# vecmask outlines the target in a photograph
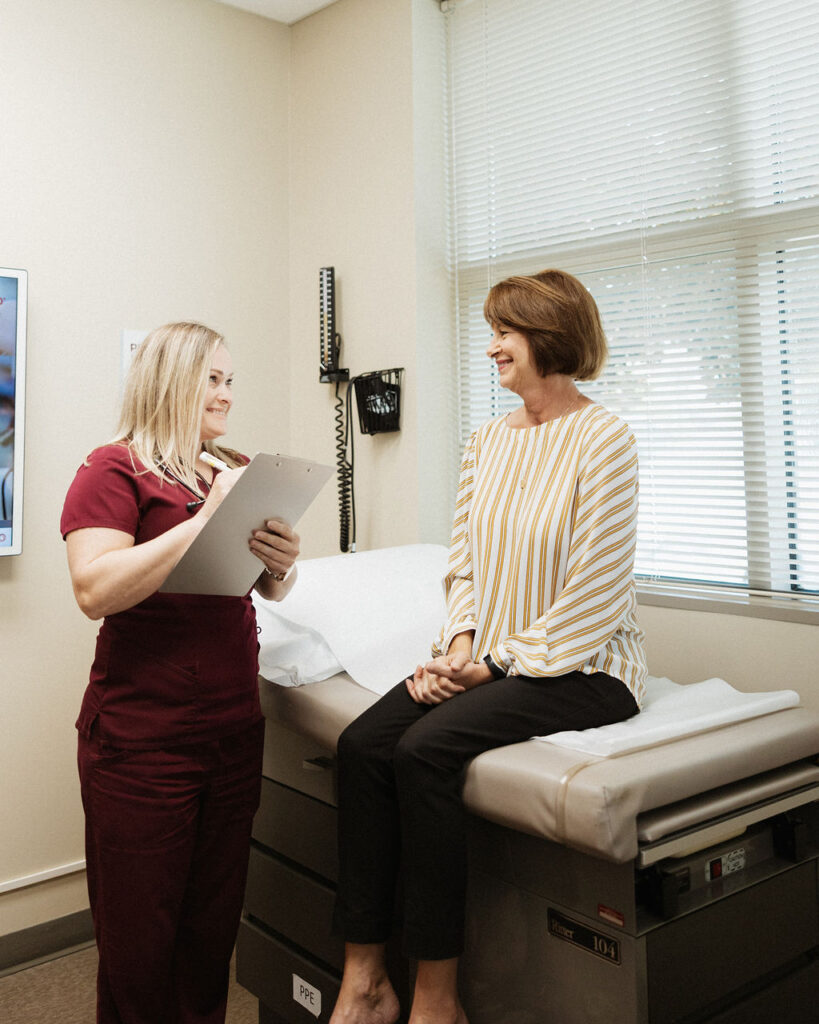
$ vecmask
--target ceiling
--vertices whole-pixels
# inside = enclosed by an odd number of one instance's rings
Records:
[[[291,24],[335,2],[335,0],[216,0],[220,2],[232,6],[288,24]]]

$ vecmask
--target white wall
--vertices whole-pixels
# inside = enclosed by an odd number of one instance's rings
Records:
[[[415,162],[415,233],[417,393],[417,421],[419,542],[448,543],[457,488],[460,459],[459,440],[451,425],[458,406],[453,300],[447,265],[446,173],[443,127],[446,120],[442,67],[445,53],[445,23],[437,0],[413,0],[413,123]]]
[[[0,79],[4,98],[0,168],[0,264],[27,268],[30,276],[24,550],[22,556],[0,559],[0,822],[0,884],[83,859],[82,818],[76,780],[74,723],[88,674],[96,626],[83,618],[73,601],[58,525],[63,496],[76,468],[89,450],[112,434],[120,371],[120,329],[147,328],[182,316],[199,319],[226,333],[237,371],[236,403],[229,439],[247,450],[289,444],[288,197],[289,30],[282,25],[205,0],[28,0],[3,4]],[[86,907],[83,874],[0,895],[0,936]]]

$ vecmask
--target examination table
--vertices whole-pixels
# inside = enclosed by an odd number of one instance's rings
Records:
[[[470,763],[463,792],[471,815],[466,951],[461,964],[461,993],[472,1024],[817,1024],[819,1000],[819,717],[799,706],[796,692],[743,695],[720,679],[684,686],[650,677],[641,715],[615,726],[522,743],[486,752]],[[446,546],[420,544],[300,561],[298,584],[281,604],[254,598],[260,630],[260,691],[267,722],[262,803],[255,822],[245,916],[240,929],[237,978],[260,999],[260,1024],[295,1024],[329,1020],[340,980],[344,946],[330,926],[337,869],[334,752],[342,729],[422,659],[445,616],[442,583],[448,557]],[[388,948],[390,975],[406,1010],[412,966],[401,959],[399,926]]]
[[[464,794],[471,818],[466,952],[461,963],[461,994],[471,1024],[809,1024],[819,1020],[819,716],[799,706],[605,759],[533,740],[483,753],[468,768]],[[334,749],[343,727],[378,697],[342,672],[308,686],[285,687],[261,680],[262,703],[267,722],[262,804],[255,822],[246,905],[238,942],[237,979],[260,999],[260,1024],[328,1021],[335,1000],[343,961],[343,943],[330,929],[336,871]],[[390,970],[405,1007],[412,966],[401,961],[399,937],[390,946]]]

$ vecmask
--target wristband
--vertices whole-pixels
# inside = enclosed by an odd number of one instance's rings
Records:
[[[273,573],[266,566],[264,571],[277,582],[283,582],[291,575],[295,568],[295,561],[289,569],[282,573]]]
[[[492,658],[490,654],[488,654],[484,657],[483,661],[489,669],[494,679],[499,679],[507,676],[507,671],[504,667],[497,664]]]

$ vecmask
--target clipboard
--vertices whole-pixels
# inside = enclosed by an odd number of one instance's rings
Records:
[[[279,518],[294,527],[334,471],[333,467],[289,456],[261,453],[255,456],[158,590],[162,592],[207,595],[242,596],[248,593],[263,569],[262,563],[247,547],[252,530],[260,529],[266,519]]]

